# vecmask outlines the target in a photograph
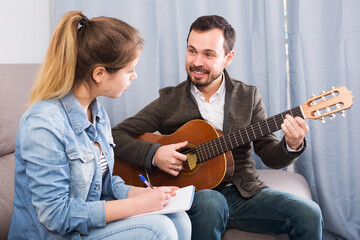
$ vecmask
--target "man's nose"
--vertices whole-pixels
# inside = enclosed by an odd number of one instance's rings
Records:
[[[194,58],[193,64],[196,66],[202,66],[204,63],[203,58],[201,54],[197,54]]]

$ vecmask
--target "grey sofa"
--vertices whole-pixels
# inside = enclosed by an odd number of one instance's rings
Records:
[[[29,100],[29,93],[34,80],[35,75],[40,66],[39,64],[0,64],[0,99],[0,180],[0,239],[6,239],[8,234],[13,206],[14,184],[14,169],[15,165],[14,156],[16,133],[19,121],[22,115],[26,111],[26,106]]]
[[[1,85],[0,90],[0,179],[0,240],[6,239],[10,224],[13,207],[14,183],[14,166],[15,168],[14,156],[16,133],[19,121],[22,115],[26,111],[26,106],[29,100],[29,95],[31,87],[40,64],[0,64],[0,80]],[[259,170],[260,178],[266,182],[271,187],[296,194],[307,198],[311,198],[309,188],[304,178],[298,174],[288,172],[272,170]],[[237,239],[249,239],[253,240],[262,239],[288,239],[283,235],[275,235],[251,233],[234,229],[228,229],[223,235],[222,240]]]

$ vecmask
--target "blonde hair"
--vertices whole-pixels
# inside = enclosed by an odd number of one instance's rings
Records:
[[[109,73],[113,73],[124,67],[139,56],[142,49],[143,40],[136,29],[124,22],[118,19],[109,17],[98,17],[89,20],[81,11],[72,11],[65,14],[60,20],[55,29],[48,48],[45,59],[34,85],[31,93],[30,106],[39,101],[53,98],[58,99],[62,97],[85,81],[89,85],[94,84],[92,77],[92,72],[96,66],[104,66]]]

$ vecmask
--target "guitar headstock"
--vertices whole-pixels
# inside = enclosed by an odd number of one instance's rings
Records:
[[[301,107],[305,118],[318,119],[325,123],[324,117],[329,115],[330,119],[335,118],[335,113],[339,113],[345,117],[344,110],[351,108],[353,104],[353,97],[352,93],[346,87],[342,86],[337,88],[333,88],[327,92],[323,92],[317,96],[313,96],[304,103]]]

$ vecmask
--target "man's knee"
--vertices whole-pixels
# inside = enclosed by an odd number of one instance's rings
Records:
[[[208,219],[221,216],[225,219],[227,219],[229,212],[228,205],[225,197],[220,192],[213,190],[200,190],[195,193],[194,201],[195,207],[194,205],[196,211],[200,211],[205,216],[209,217]]]

